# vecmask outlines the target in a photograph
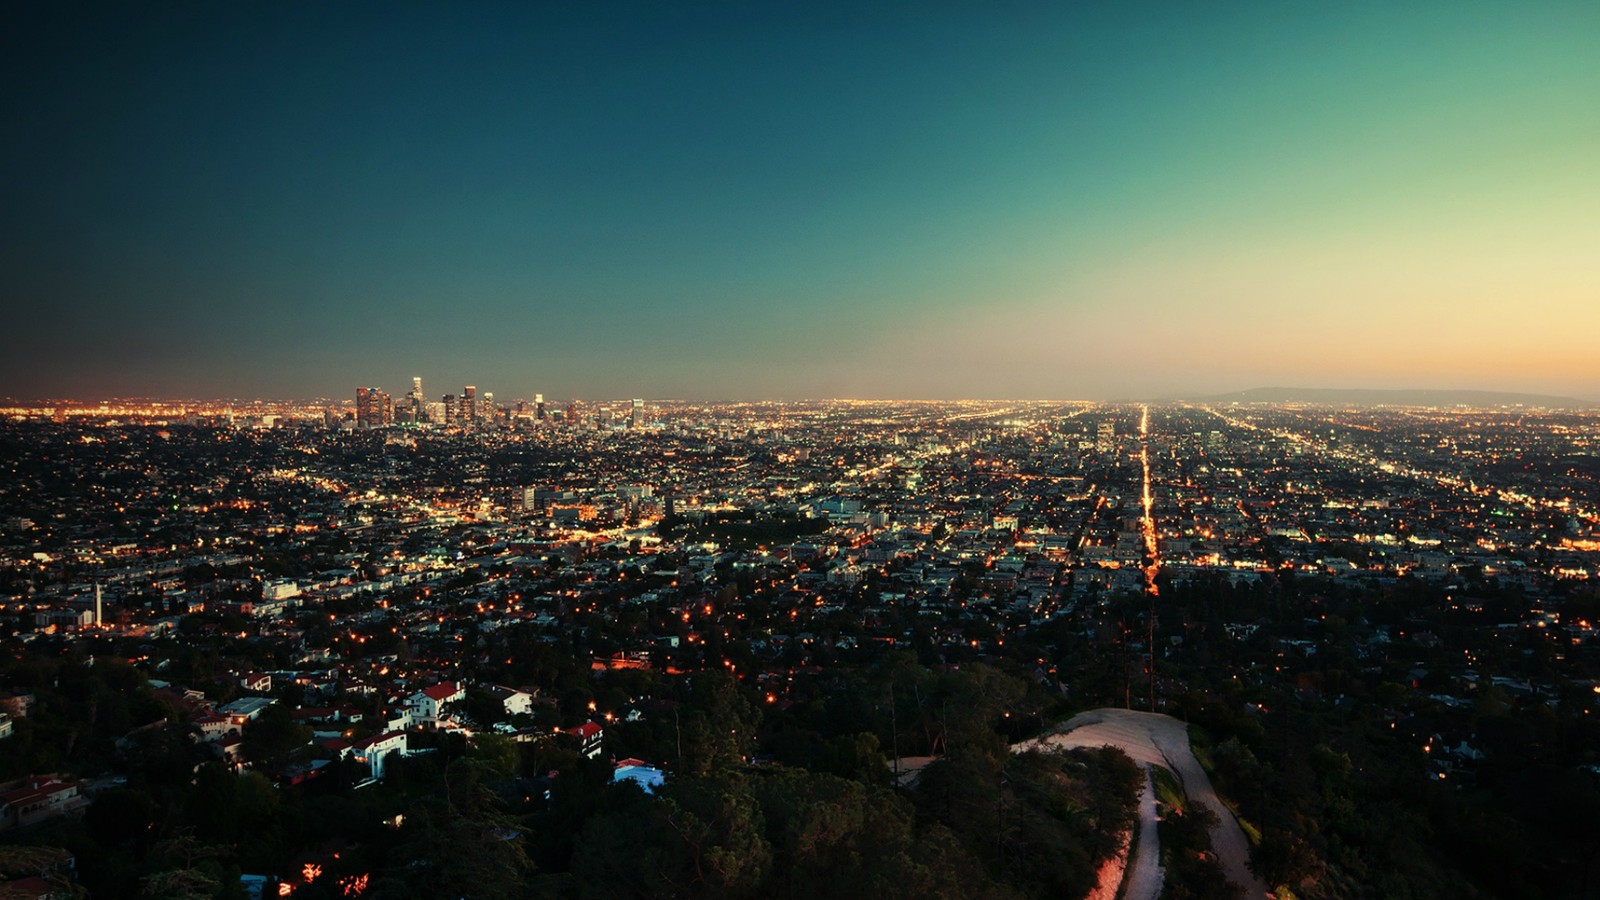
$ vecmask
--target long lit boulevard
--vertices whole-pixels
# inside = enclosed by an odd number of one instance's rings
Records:
[[[523,746],[540,771],[610,748],[619,778],[668,779],[684,758],[681,715],[657,695],[711,671],[748,691],[772,732],[832,694],[831,680],[903,660],[952,674],[980,664],[1007,668],[1050,698],[1173,712],[1227,691],[1229,715],[1265,720],[1288,704],[1344,714],[1358,685],[1323,674],[1319,647],[1386,687],[1380,727],[1423,752],[1407,771],[1412,783],[1470,786],[1500,750],[1472,724],[1483,685],[1513,696],[1572,698],[1575,717],[1600,710],[1600,620],[1586,600],[1600,583],[1600,412],[1508,409],[1448,410],[1218,404],[562,401],[421,402],[365,391],[365,403],[51,406],[10,412],[1,422],[0,621],[16,653],[123,655],[182,712],[195,752],[296,785],[338,761],[361,788],[382,783],[391,766],[464,742]],[[897,778],[943,750],[942,731],[903,734],[899,708],[918,696],[891,688],[879,724]],[[281,697],[318,740],[270,756],[251,721]],[[1019,701],[994,711],[1011,740],[1045,724],[1044,713]],[[284,896],[327,880],[319,873],[275,876]],[[371,874],[321,859],[355,894]],[[542,781],[521,803],[546,815]]]

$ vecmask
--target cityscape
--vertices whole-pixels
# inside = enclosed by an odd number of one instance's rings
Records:
[[[0,513],[0,900],[1600,900],[1600,3],[1578,0],[1231,5],[762,2],[94,4],[61,0],[8,7],[0,37]]]
[[[527,829],[527,870],[458,834],[428,877],[496,864],[526,889],[587,892],[598,875],[630,878],[623,893],[662,894],[672,871],[613,872],[626,843],[661,835],[607,836],[605,791],[699,785],[725,765],[815,771],[925,803],[986,776],[962,742],[1047,740],[1071,716],[1102,707],[1182,719],[1249,844],[1242,866],[1174,823],[1198,815],[1162,792],[1161,843],[1199,842],[1198,863],[1162,855],[1161,870],[1188,891],[1310,891],[1341,878],[1399,885],[1400,850],[1371,845],[1338,804],[1428,802],[1459,816],[1540,772],[1573,803],[1592,797],[1600,762],[1600,411],[1590,408],[1360,406],[1281,402],[880,402],[497,401],[472,386],[426,401],[419,377],[404,398],[361,386],[350,401],[274,405],[116,403],[6,411],[3,620],[11,648],[0,724],[16,789],[4,796],[8,831],[139,841],[127,821],[158,814],[161,778],[258,777],[278,790],[269,816],[338,808],[337,824],[272,825],[240,798],[206,828],[274,837],[226,857],[252,890],[318,896],[396,890],[393,854],[424,852],[401,838],[410,786],[451,775],[450,755],[500,767],[493,814]],[[1142,840],[1106,841],[1116,815],[1096,814],[1083,867],[1010,863],[987,885],[983,874],[1021,833],[956,854],[927,890],[975,895],[1008,888],[1008,876],[1069,891],[1116,890]],[[1478,846],[1470,857],[1433,847],[1423,854],[1428,882],[1494,894],[1506,888]],[[1596,860],[1577,837],[1543,847],[1546,889],[1581,893]],[[1339,777],[1349,792],[1288,815],[1285,758],[1312,757],[1311,793]],[[982,817],[958,791],[957,836],[1027,826]],[[776,844],[767,851],[798,878],[819,861]],[[77,859],[78,875],[102,893],[103,860]],[[1544,824],[1508,809],[1516,833],[1532,838]],[[913,865],[927,840],[910,837],[897,864]],[[206,877],[169,855],[165,877]],[[1351,775],[1382,761],[1382,785]],[[726,876],[760,892],[765,874]]]

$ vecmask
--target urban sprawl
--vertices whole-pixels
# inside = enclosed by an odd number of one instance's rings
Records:
[[[1515,744],[1480,727],[1484,698],[1522,708],[1600,709],[1600,414],[1592,411],[1260,404],[1028,402],[501,402],[473,388],[425,401],[419,378],[404,398],[361,387],[353,404],[69,404],[0,410],[0,629],[7,651],[128,666],[162,704],[152,721],[124,721],[93,770],[13,771],[0,800],[0,828],[20,829],[75,815],[132,776],[142,732],[176,730],[190,761],[261,773],[287,789],[342,771],[358,786],[382,782],[396,762],[447,748],[449,736],[549,748],[597,761],[649,791],[674,778],[685,751],[667,746],[676,705],[647,691],[668,679],[718,671],[754,699],[769,725],[814,698],[827,678],[902,654],[936,671],[980,663],[1006,667],[1069,708],[1095,703],[1172,712],[1190,701],[1203,670],[1208,698],[1266,723],[1284,710],[1368,710],[1416,754],[1415,779],[1462,791]],[[0,690],[0,752],[25,729],[38,693],[13,669]],[[885,760],[938,751],[897,720],[882,741]],[[520,769],[532,804],[561,777],[540,765]],[[288,744],[246,739],[264,715],[287,721]],[[1050,724],[1037,709],[1012,734],[1019,739]],[[38,751],[28,765],[64,767],[73,756]],[[747,759],[777,754],[765,732]],[[1295,587],[1292,616],[1270,600]],[[277,873],[280,892],[313,878]]]

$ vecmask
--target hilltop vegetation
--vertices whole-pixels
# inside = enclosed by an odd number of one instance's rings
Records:
[[[98,792],[83,819],[60,819],[10,836],[30,846],[64,848],[76,857],[80,885],[95,897],[238,897],[241,874],[264,874],[293,885],[295,897],[340,897],[357,886],[368,896],[574,897],[849,897],[853,896],[1038,898],[1082,894],[1131,821],[1138,770],[1117,751],[1010,754],[1006,722],[1043,711],[1044,698],[1025,681],[979,663],[937,672],[899,655],[860,671],[838,671],[809,699],[781,712],[723,672],[667,677],[648,675],[631,686],[655,693],[658,715],[614,733],[618,747],[659,751],[666,758],[667,780],[652,796],[630,781],[613,781],[610,760],[585,758],[562,736],[519,745],[504,737],[417,733],[412,743],[427,752],[391,762],[384,782],[357,789],[363,773],[339,761],[302,785],[271,776],[308,751],[290,747],[279,762],[240,775],[196,755],[181,712],[156,700],[139,671],[112,660],[24,656],[0,668],[8,682],[35,690],[36,710],[4,759],[12,772],[44,767],[125,772],[126,781]],[[896,787],[876,726],[906,751],[943,753],[913,787]],[[869,710],[861,698],[886,698]]]

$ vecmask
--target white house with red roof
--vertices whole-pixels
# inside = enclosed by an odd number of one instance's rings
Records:
[[[0,830],[26,826],[60,816],[77,812],[89,804],[88,798],[80,796],[78,784],[64,781],[55,775],[32,775],[9,783],[0,795]]]
[[[602,754],[604,739],[604,729],[602,725],[591,720],[574,729],[574,733],[579,737],[581,745],[580,753],[589,758],[596,758]]]
[[[459,682],[445,681],[424,688],[408,697],[404,703],[415,721],[430,723],[438,723],[442,708],[448,704],[461,701],[465,696],[465,689]]]
[[[231,733],[237,733],[241,727],[230,717],[211,712],[208,712],[195,716],[191,725],[199,732],[203,741],[219,741]]]
[[[384,775],[384,766],[386,758],[392,753],[398,752],[403,754],[408,748],[407,733],[403,731],[391,731],[356,741],[350,746],[349,755],[357,761],[368,765],[374,779],[382,779]]]

